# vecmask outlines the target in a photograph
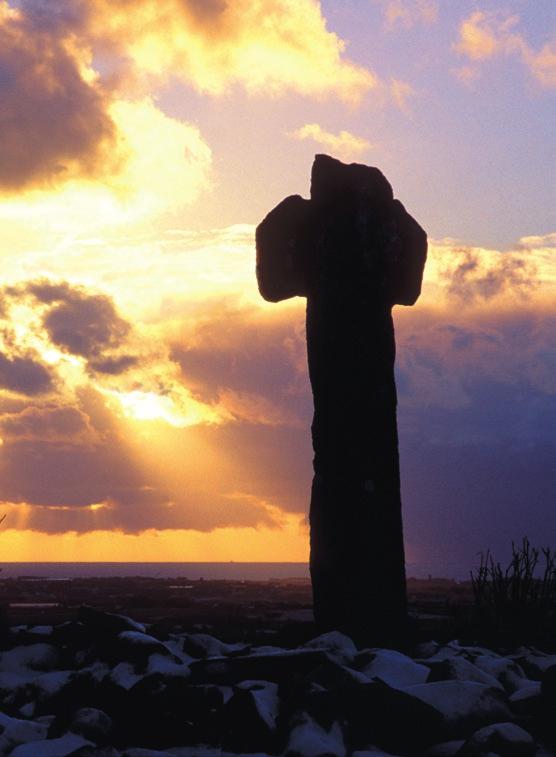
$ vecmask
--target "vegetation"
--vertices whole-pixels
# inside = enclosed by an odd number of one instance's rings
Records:
[[[556,552],[547,547],[538,549],[532,546],[526,536],[519,547],[512,542],[512,555],[509,565],[504,569],[500,562],[495,561],[489,551],[480,555],[480,565],[476,572],[470,571],[475,607],[475,626],[479,628],[482,634],[501,636],[519,642],[544,639],[554,635],[556,624]]]

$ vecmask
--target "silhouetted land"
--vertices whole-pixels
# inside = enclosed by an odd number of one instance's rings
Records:
[[[308,578],[273,579],[264,581],[190,580],[186,578],[170,578],[130,577],[50,579],[23,576],[0,579],[0,603],[9,624],[53,624],[74,618],[77,609],[82,603],[112,612],[130,614],[139,621],[206,630],[226,640],[260,639],[276,633],[294,638],[313,635],[311,584]],[[454,615],[472,604],[472,592],[469,582],[462,583],[446,579],[409,579],[408,586],[410,612],[419,618],[419,635],[423,637],[454,638]]]

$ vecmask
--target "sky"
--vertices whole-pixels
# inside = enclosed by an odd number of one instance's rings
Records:
[[[504,559],[513,540],[555,547],[556,353],[556,194],[555,185],[556,6],[552,0],[445,1],[437,0],[119,0],[0,0],[0,439],[1,560],[305,561],[308,557],[307,515],[311,475],[311,397],[307,378],[303,299],[269,305],[260,298],[255,281],[254,227],[286,194],[308,195],[311,163],[316,152],[377,166],[389,178],[396,195],[430,235],[423,294],[414,307],[396,307],[398,411],[407,573],[464,577],[487,549]]]

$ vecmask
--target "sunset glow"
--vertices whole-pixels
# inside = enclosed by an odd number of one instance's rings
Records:
[[[402,490],[409,571],[461,576],[481,549],[506,547],[526,534],[537,543],[556,531],[554,508],[556,276],[555,181],[556,7],[552,1],[490,3],[395,0],[274,0],[200,3],[187,0],[95,0],[76,4],[55,0],[0,0],[0,221],[3,241],[0,259],[0,514],[7,514],[0,533],[2,560],[303,561],[309,557],[307,515],[311,474],[311,399],[306,364],[304,299],[271,305],[260,299],[255,278],[254,227],[288,193],[308,196],[310,168],[315,152],[380,167],[404,204],[429,234],[429,252],[422,297],[414,307],[395,309]]]

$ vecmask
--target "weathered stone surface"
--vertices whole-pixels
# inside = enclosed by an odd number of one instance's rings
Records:
[[[394,303],[413,304],[419,295],[427,247],[426,234],[393,196],[392,188],[378,169],[356,164],[346,165],[325,155],[317,155],[312,168],[310,201],[294,195],[281,202],[257,227],[257,276],[261,295],[272,302],[296,295],[307,296],[307,336],[309,371],[314,400],[313,438],[314,470],[310,512],[311,538],[311,569],[315,619],[321,630],[341,630],[362,643],[398,644],[406,633],[406,595],[400,495],[394,371],[395,344],[391,310]]]
[[[494,657],[491,655],[481,655],[474,658],[474,665],[478,668],[495,677],[508,692],[512,693],[528,683],[527,679],[523,670],[516,662],[500,657]]]
[[[321,726],[306,713],[302,713],[292,727],[284,757],[346,757],[346,748],[341,728],[338,722],[334,722],[329,729],[325,729]]]
[[[455,656],[439,662],[429,663],[430,673],[429,682],[449,680],[472,681],[496,688],[504,688],[495,676],[478,667],[461,656]]]
[[[304,644],[304,648],[311,649],[320,649],[325,651],[333,658],[342,663],[347,664],[351,663],[358,652],[357,648],[349,636],[337,631],[332,631],[314,638]]]
[[[413,750],[425,747],[438,741],[444,737],[446,730],[444,717],[436,708],[417,697],[378,681],[341,691],[341,711],[344,715],[350,743],[356,748],[361,748],[370,743],[375,744],[391,752]]]
[[[499,723],[487,726],[476,731],[466,742],[458,754],[463,755],[486,755],[491,753],[508,757],[534,757],[536,749],[535,742],[532,736],[522,728],[515,724],[509,723]]]
[[[274,683],[259,681],[246,681],[238,686],[225,706],[222,714],[223,718],[223,731],[222,742],[225,749],[234,752],[265,752],[274,753],[278,748],[278,724],[279,708],[278,685]]]
[[[540,711],[542,701],[541,688],[540,682],[530,682],[530,684],[519,689],[512,694],[509,698],[509,703],[512,710],[516,715],[523,716],[532,716],[536,714]]]
[[[330,659],[323,650],[301,649],[295,649],[273,654],[263,654],[252,656],[246,656],[211,658],[194,662],[190,665],[191,677],[192,681],[231,684],[246,680],[265,680],[279,682],[294,674],[307,674]]]
[[[208,634],[197,633],[199,634],[186,634],[183,640],[182,647],[184,652],[194,658],[203,658],[246,654],[250,651],[249,645],[240,643],[232,644],[228,644]]]
[[[89,707],[78,709],[72,716],[68,729],[98,744],[103,744],[107,743],[113,727],[113,721],[106,713],[99,709]]]
[[[505,695],[499,689],[468,681],[442,681],[407,687],[405,691],[433,708],[442,716],[446,733],[452,738],[466,737],[475,730],[484,726],[499,722],[511,721],[512,717]]]
[[[96,633],[116,635],[125,631],[137,631],[145,634],[145,625],[137,622],[126,616],[102,611],[86,605],[82,605],[78,611],[78,620],[88,628],[93,629]]]
[[[369,678],[379,678],[392,687],[401,687],[424,683],[428,680],[430,671],[427,666],[414,662],[410,657],[394,650],[385,650],[377,649],[362,653],[356,660],[357,668]]]

